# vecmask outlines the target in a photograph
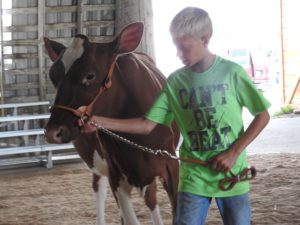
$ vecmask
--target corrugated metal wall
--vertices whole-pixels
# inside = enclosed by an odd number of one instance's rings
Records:
[[[10,3],[12,8],[7,9],[1,7],[1,24],[0,28],[1,38],[1,63],[0,72],[1,86],[0,90],[1,98],[1,103],[28,102],[46,100],[53,100],[55,91],[51,84],[47,75],[48,68],[52,63],[44,53],[43,38],[45,36],[63,43],[67,45],[75,34],[80,33],[87,35],[93,41],[110,41],[114,34],[115,20],[115,0],[12,0],[0,0],[1,6]],[[11,17],[11,24],[8,23]]]

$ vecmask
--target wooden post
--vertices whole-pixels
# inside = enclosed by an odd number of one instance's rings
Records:
[[[291,95],[288,101],[288,104],[292,104],[292,102],[294,98],[294,97],[296,94],[298,88],[300,84],[300,78],[299,76],[297,83],[296,81],[295,87],[294,87]]]
[[[286,94],[285,85],[286,87],[285,80],[285,62],[284,45],[284,38],[283,33],[284,33],[283,16],[284,16],[283,11],[283,0],[280,0],[280,27],[281,45],[281,64],[282,72],[281,70],[282,82],[282,102],[285,103],[286,101]]]
[[[3,25],[2,14],[3,16],[2,9],[2,0],[0,0],[0,37],[1,41],[0,46],[1,44],[0,49],[1,53],[0,58],[0,99],[1,99],[0,103],[3,104],[4,102],[4,90],[3,86],[4,80],[4,58],[3,54],[4,50],[3,45]],[[1,115],[4,115],[4,109],[1,109]]]
[[[46,99],[46,81],[44,63],[43,46],[44,28],[45,8],[45,3],[43,0],[39,0],[38,3],[38,48],[39,68],[39,100],[41,101]]]
[[[85,2],[85,1],[82,0],[78,0],[77,5],[77,18],[78,16],[77,23],[77,34],[82,34],[83,32],[83,21],[84,17],[83,16],[82,7]]]
[[[145,26],[143,38],[137,50],[146,53],[154,59],[155,54],[154,51],[153,25],[153,20],[152,1],[150,0],[116,0],[116,15],[115,34],[118,34],[122,29],[126,25],[131,23],[140,21],[144,22],[144,26]]]

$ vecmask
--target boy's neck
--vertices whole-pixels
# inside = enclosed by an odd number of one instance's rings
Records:
[[[192,66],[191,67],[190,69],[194,72],[198,73],[202,73],[209,69],[210,67],[213,63],[215,59],[215,55],[210,52],[204,57],[204,58]]]

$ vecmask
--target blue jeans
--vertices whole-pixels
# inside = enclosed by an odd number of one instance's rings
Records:
[[[178,193],[177,200],[176,221],[175,225],[204,225],[208,212],[211,202],[212,198],[208,197],[205,197],[188,193]],[[239,196],[219,198],[216,198],[216,202],[223,221],[224,225],[250,225],[251,217],[251,212],[248,194],[244,194]]]

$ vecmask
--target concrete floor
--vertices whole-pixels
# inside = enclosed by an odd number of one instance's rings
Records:
[[[272,153],[300,153],[300,116],[292,114],[292,115],[280,117],[276,118],[277,117],[272,117],[268,125],[256,139],[247,147],[249,154]],[[246,126],[249,120],[245,122]]]

